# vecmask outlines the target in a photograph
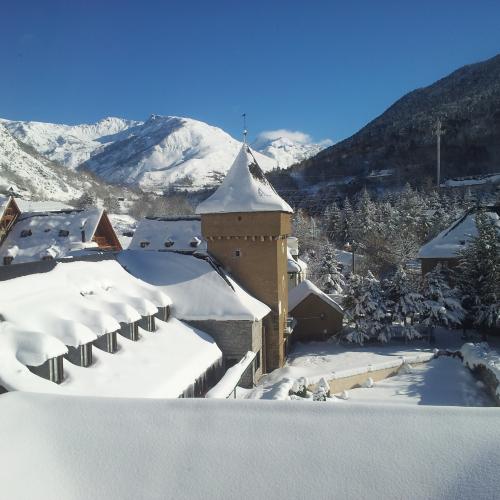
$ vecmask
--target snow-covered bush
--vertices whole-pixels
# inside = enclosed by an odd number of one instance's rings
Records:
[[[305,377],[301,377],[294,381],[294,382],[289,392],[289,395],[293,395],[302,398],[306,398],[307,396],[307,389],[308,383],[306,378]]]
[[[323,378],[321,378],[313,395],[313,401],[325,401],[331,396],[330,389],[328,382]]]

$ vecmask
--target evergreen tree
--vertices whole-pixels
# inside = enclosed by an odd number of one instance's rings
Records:
[[[475,222],[478,234],[470,240],[467,246],[460,254],[459,266],[456,274],[459,285],[463,293],[463,304],[467,311],[469,317],[475,326],[484,329],[500,326],[500,231],[486,212],[480,211],[475,216]]]
[[[390,308],[392,312],[392,320],[401,325],[403,334],[406,339],[410,340],[421,336],[414,326],[415,320],[422,313],[423,297],[416,289],[416,287],[401,265],[397,270],[392,279],[386,282],[386,297]]]
[[[329,245],[327,245],[322,261],[321,266],[322,277],[320,283],[320,287],[326,294],[341,294],[345,286],[345,279],[341,271],[341,267],[336,257],[334,249]]]
[[[426,274],[422,280],[420,288],[420,292],[424,299],[422,305],[420,316],[420,322],[432,332],[433,328],[440,325],[449,326],[460,324],[464,316],[464,311],[461,304],[459,291],[448,284],[449,275],[439,263],[434,269]]]
[[[338,243],[342,243],[342,215],[337,203],[333,203],[325,209],[323,216],[323,224],[324,230],[328,239],[333,242]]]
[[[379,282],[369,270],[367,276],[363,277],[355,274],[351,275],[349,280],[343,305],[346,311],[346,315],[352,320],[354,328],[352,332],[347,335],[347,339],[352,342],[363,344],[365,340],[372,338],[377,338],[382,341],[387,341],[390,337],[390,330],[387,323],[387,312],[382,290]]]
[[[351,242],[354,237],[354,220],[355,218],[354,211],[348,197],[346,197],[344,203],[342,214],[342,233],[343,243]]]

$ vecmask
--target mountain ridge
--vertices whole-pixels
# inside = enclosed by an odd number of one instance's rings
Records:
[[[292,168],[291,174],[302,175],[304,179],[315,178],[323,181],[334,181],[335,177],[353,175],[365,181],[372,171],[393,170],[399,184],[409,181],[414,184],[424,182],[426,177],[433,179],[435,175],[436,151],[436,138],[432,130],[440,118],[446,133],[443,138],[441,154],[443,178],[500,171],[500,58],[499,54],[487,60],[463,66],[428,86],[413,90],[397,100],[382,113],[350,137],[322,151]]]

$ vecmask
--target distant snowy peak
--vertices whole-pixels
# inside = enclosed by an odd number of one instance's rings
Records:
[[[183,187],[195,189],[220,183],[241,148],[241,143],[219,128],[194,119],[180,117],[152,115],[145,123],[130,130],[127,136],[99,149],[82,166],[109,182],[138,185],[145,190],[156,191],[162,190],[169,185],[176,184]],[[276,167],[276,161],[258,153],[258,160],[263,170],[268,171]]]
[[[302,161],[315,155],[323,149],[333,144],[331,140],[326,140],[319,143],[312,143],[310,137],[299,132],[294,132],[286,134],[287,131],[282,131],[287,135],[279,135],[280,130],[275,132],[263,132],[252,145],[258,151],[274,160],[279,168],[287,168],[292,165]]]
[[[46,123],[31,121],[25,122],[0,119],[0,121],[15,138],[34,149],[40,154],[51,160],[73,169],[89,158],[92,153],[103,145],[114,141],[127,130],[143,123],[135,121],[112,117],[108,117],[92,124],[70,125]]]
[[[108,117],[92,124],[70,125],[45,123],[32,121],[26,122],[0,119],[0,121],[12,136],[37,154],[72,170],[87,169],[108,183],[138,186],[147,191],[161,192],[173,184],[183,188],[194,190],[220,184],[241,148],[241,143],[219,128],[194,119],[174,116],[151,115],[145,122]],[[277,167],[285,168],[315,154],[328,144],[314,144],[306,134],[284,130],[263,132],[253,146],[257,162],[265,173]]]

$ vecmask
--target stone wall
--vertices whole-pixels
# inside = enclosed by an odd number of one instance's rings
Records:
[[[260,358],[259,367],[254,373],[254,367],[256,362],[252,363],[244,374],[240,386],[249,388],[256,384],[262,373],[262,321],[243,321],[231,320],[227,321],[205,320],[200,320],[196,321],[185,321],[194,327],[204,331],[212,336],[223,354],[226,364],[230,364],[233,361],[238,361],[249,351],[257,352]]]

